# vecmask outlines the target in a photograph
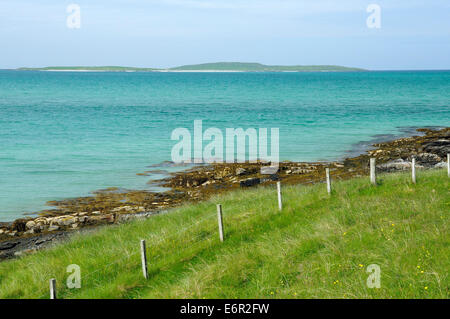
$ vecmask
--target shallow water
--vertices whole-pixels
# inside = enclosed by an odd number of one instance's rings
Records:
[[[111,187],[145,189],[153,187],[147,183],[150,177],[135,175],[148,170],[158,169],[158,163],[169,160],[172,147],[176,142],[170,139],[172,129],[185,126],[192,132],[194,119],[203,119],[203,128],[216,127],[225,132],[225,128],[267,128],[278,127],[280,131],[280,159],[301,161],[330,160],[347,156],[349,151],[366,147],[361,141],[368,141],[380,134],[402,135],[405,127],[450,126],[450,71],[410,72],[316,73],[133,73],[0,71],[0,221],[12,220],[24,213],[44,208],[47,200],[86,195],[91,191]]]

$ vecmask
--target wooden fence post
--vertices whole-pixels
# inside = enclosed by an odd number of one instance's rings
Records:
[[[326,173],[326,177],[327,189],[328,194],[331,194],[331,185],[330,172],[329,168],[327,168],[325,169]]]
[[[142,268],[143,274],[145,279],[148,279],[147,261],[146,250],[146,245],[145,240],[141,240],[140,243],[141,256]]]
[[[219,235],[220,241],[223,242],[224,240],[223,225],[222,212],[222,208],[221,204],[217,204],[217,215],[218,219]]]
[[[281,183],[279,180],[277,183],[277,189],[278,201],[278,205],[280,212],[282,209],[282,200],[281,187]]]
[[[53,278],[51,278],[49,284],[50,282],[50,299],[57,299],[56,290],[56,280]]]
[[[370,158],[370,180],[373,185],[376,185],[376,159],[374,158]]]
[[[412,183],[416,184],[416,172],[415,161],[415,157],[412,157],[411,169],[412,175]]]
[[[447,162],[448,176],[450,179],[450,153],[448,153],[447,156]]]

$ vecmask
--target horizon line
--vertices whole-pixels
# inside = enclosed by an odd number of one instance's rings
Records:
[[[1,71],[31,71],[54,72],[72,72],[76,71],[81,72],[149,72],[147,73],[156,72],[163,73],[176,72],[180,73],[185,72],[201,72],[205,73],[209,72],[224,73],[228,72],[255,73],[269,72],[280,73],[298,73],[305,72],[303,73],[312,72],[328,72],[332,73],[343,72],[355,72],[355,71],[284,71],[252,71],[224,70],[200,70],[202,69],[194,70],[173,70],[177,67],[171,68],[166,68],[136,67],[128,67],[128,68],[143,69],[155,69],[150,71],[140,70],[133,71],[119,70],[115,71],[107,70],[85,70],[81,69],[77,70],[66,69],[56,70],[41,70],[39,69],[59,67],[57,66],[49,66],[45,67],[29,67],[7,68],[0,68]],[[437,68],[403,69],[368,69],[358,68],[354,67],[361,70],[356,72],[395,72],[416,71],[450,71],[450,68]],[[108,67],[106,66],[72,66],[75,67],[85,67],[89,68],[102,67]],[[116,67],[127,68],[123,66],[113,66]],[[313,65],[316,66],[323,66],[321,65]],[[303,65],[306,66],[311,66],[309,65]]]

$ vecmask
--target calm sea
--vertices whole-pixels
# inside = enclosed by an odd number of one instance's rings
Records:
[[[176,143],[170,139],[173,128],[186,127],[192,131],[194,119],[202,119],[204,129],[209,127],[226,128],[280,128],[280,160],[312,161],[343,158],[362,141],[368,141],[378,136],[401,135],[411,127],[450,126],[450,71],[410,72],[316,73],[123,73],[0,71],[0,221],[7,221],[19,217],[24,213],[43,209],[47,200],[86,195],[91,191],[108,187],[146,189],[149,177],[135,175],[148,169],[148,166],[170,160],[171,147]]]

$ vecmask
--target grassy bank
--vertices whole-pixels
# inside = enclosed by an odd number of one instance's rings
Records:
[[[0,263],[0,298],[48,298],[48,279],[57,278],[58,297],[65,298],[449,298],[449,241],[448,231],[450,204],[449,179],[445,170],[418,172],[418,185],[411,184],[409,174],[394,174],[381,176],[378,187],[370,186],[367,177],[334,183],[333,195],[329,197],[324,184],[309,186],[291,186],[283,188],[284,210],[278,213],[275,188],[269,187],[229,193],[200,204],[187,206],[141,221],[103,228],[90,235],[76,236],[70,242],[14,260]],[[65,287],[66,267],[74,263],[81,267],[82,289],[69,289]],[[366,284],[367,277],[366,268],[369,264],[378,264],[381,268],[381,289],[369,289]],[[139,251],[139,239],[146,239],[149,263],[149,279],[145,280],[142,275]],[[223,204],[225,243],[219,242],[215,203]]]

